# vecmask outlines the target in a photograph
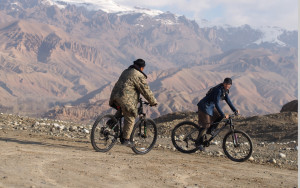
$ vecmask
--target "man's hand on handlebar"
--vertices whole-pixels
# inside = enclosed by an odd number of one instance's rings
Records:
[[[223,118],[227,119],[231,116],[233,115],[225,114],[225,117]],[[234,112],[234,115],[237,116],[239,115],[239,110],[238,110]]]

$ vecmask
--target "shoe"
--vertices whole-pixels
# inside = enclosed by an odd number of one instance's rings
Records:
[[[202,139],[198,139],[195,143],[195,147],[197,148],[201,151],[205,151],[205,147],[204,147]]]
[[[120,143],[125,146],[133,148],[132,147],[135,145],[128,139],[122,139],[124,140]]]
[[[199,145],[198,148],[200,151],[205,151],[205,147],[203,145]]]

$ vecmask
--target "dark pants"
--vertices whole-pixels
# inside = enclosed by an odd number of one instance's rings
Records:
[[[207,113],[202,111],[202,110],[198,108],[198,123],[200,127],[207,129],[210,127],[212,123],[217,122],[222,120],[222,119],[219,113],[216,109],[217,108],[214,108],[213,115],[213,116],[208,115]]]
[[[199,135],[199,138],[202,138],[205,133],[206,135],[206,132],[210,127],[212,128],[215,128],[219,125],[217,124],[213,125],[213,127],[212,127],[211,126],[211,124],[218,122],[222,120],[222,118],[219,113],[214,107],[213,116],[208,115],[207,113],[202,111],[202,110],[198,108],[198,123],[201,128],[202,128]]]

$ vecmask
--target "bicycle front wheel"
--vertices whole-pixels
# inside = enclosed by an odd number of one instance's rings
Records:
[[[157,127],[155,123],[152,119],[146,119],[139,121],[134,127],[131,136],[130,140],[134,143],[134,147],[133,145],[132,149],[136,154],[145,154],[149,152],[154,146],[156,142],[157,138]]]
[[[223,149],[226,156],[233,161],[238,162],[242,162],[248,159],[249,159],[252,154],[253,150],[253,146],[251,138],[244,132],[243,131],[235,130],[233,131],[231,131],[226,134],[223,140]]]
[[[118,123],[114,115],[103,115],[105,116],[100,116],[98,117],[93,125],[91,133],[91,137],[90,137],[92,145],[95,150],[99,152],[106,152],[110,150],[113,147],[117,140],[118,134]]]
[[[189,121],[184,121],[175,126],[173,130],[172,131],[171,139],[174,146],[177,150],[183,153],[193,153],[197,151],[198,149],[195,143],[200,133],[199,131],[200,129],[197,124],[194,123]]]

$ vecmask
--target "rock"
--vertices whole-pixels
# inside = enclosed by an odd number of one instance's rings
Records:
[[[77,131],[77,127],[75,126],[70,126],[69,131],[70,131],[72,132]]]
[[[219,156],[223,156],[224,155],[221,151],[217,151],[216,155]]]
[[[89,134],[89,130],[85,129],[83,129],[83,132],[87,134]]]
[[[54,128],[59,129],[60,125],[56,123],[54,123],[53,126]]]
[[[220,143],[217,141],[213,141],[212,140],[211,145],[218,145]]]
[[[279,153],[279,157],[282,158],[286,158],[286,155],[282,153]]]
[[[264,147],[265,147],[265,143],[263,142],[262,142],[257,145]]]
[[[272,158],[274,159],[269,160],[270,163],[275,164],[277,163],[276,159]]]
[[[39,126],[39,122],[37,121],[38,122],[34,122],[36,123],[32,125],[32,127]]]
[[[250,161],[254,161],[254,157],[251,156],[248,160]]]

